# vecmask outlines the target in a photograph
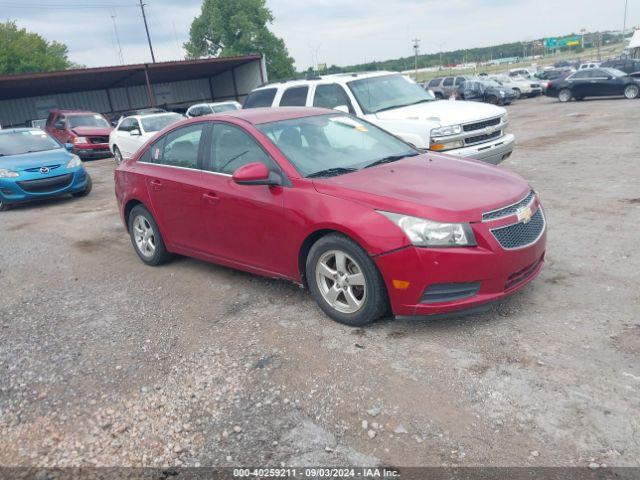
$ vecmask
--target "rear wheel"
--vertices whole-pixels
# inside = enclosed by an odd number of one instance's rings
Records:
[[[113,151],[113,155],[115,160],[118,165],[122,162],[123,158],[121,153],[118,147],[116,146],[114,146]]]
[[[387,292],[382,277],[368,254],[358,245],[350,239],[340,234],[330,234],[320,239],[312,246],[306,261],[306,279],[311,293],[321,309],[333,320],[351,326],[362,326],[373,322],[385,314],[388,308]]]
[[[157,266],[167,262],[171,258],[171,254],[167,250],[155,220],[149,211],[143,205],[137,205],[130,212],[128,221],[129,231],[132,243],[137,254],[144,263],[151,266]]]
[[[563,89],[558,92],[558,98],[560,102],[565,103],[571,100],[572,96],[571,90],[566,88]]]
[[[638,97],[640,93],[640,88],[636,85],[627,85],[624,90],[624,94],[625,98],[629,99],[633,99],[638,98]]]
[[[444,98],[442,94],[443,93],[437,92],[435,94],[435,98],[439,100],[442,100]]]

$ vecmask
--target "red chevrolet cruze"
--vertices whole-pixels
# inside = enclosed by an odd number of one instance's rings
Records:
[[[116,193],[121,213],[136,252],[145,264],[160,265],[176,253],[272,277],[285,278],[306,285],[326,315],[348,325],[365,325],[389,312],[401,316],[438,314],[475,308],[508,295],[531,281],[539,272],[545,257],[545,217],[536,192],[518,175],[484,163],[433,153],[423,153],[374,125],[340,112],[309,108],[249,109],[187,120],[168,127],[115,171]]]

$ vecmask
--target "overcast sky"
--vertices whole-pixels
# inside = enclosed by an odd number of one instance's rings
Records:
[[[320,63],[343,65],[412,55],[411,38],[421,38],[421,53],[451,50],[565,34],[585,28],[590,31],[622,28],[624,0],[425,0],[266,0],[276,19],[271,29],[284,40],[299,69],[309,67],[316,55]],[[117,25],[125,64],[151,61],[141,16],[135,0],[0,0],[0,20],[16,20],[20,26],[39,33],[49,40],[57,40],[69,45],[71,61],[93,67],[120,64],[113,22]],[[158,61],[184,58],[182,45],[188,38],[189,25],[199,11],[202,0],[146,0],[151,37]],[[628,0],[627,27],[640,24],[640,0]],[[104,5],[117,5],[112,10]]]

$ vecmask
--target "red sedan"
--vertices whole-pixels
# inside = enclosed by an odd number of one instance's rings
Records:
[[[485,163],[418,150],[367,122],[336,111],[307,108],[241,110],[220,115],[190,119],[168,127],[115,170],[116,194],[122,217],[139,258],[148,265],[160,265],[176,253],[272,277],[284,278],[306,285],[326,315],[348,325],[364,325],[390,312],[398,316],[439,314],[478,307],[501,298],[523,287],[539,273],[544,260],[546,238],[545,217],[537,195],[522,177]]]

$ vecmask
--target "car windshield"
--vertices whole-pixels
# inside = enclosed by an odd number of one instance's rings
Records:
[[[375,77],[352,81],[347,84],[365,113],[369,114],[387,110],[435,100],[433,95],[416,84],[399,75],[386,75]]]
[[[110,126],[108,122],[101,115],[97,114],[87,114],[85,115],[72,115],[68,117],[69,128],[86,127],[94,127],[107,128]]]
[[[603,68],[604,71],[615,77],[620,77],[627,76],[628,74],[620,70],[613,68]]]
[[[51,150],[62,148],[60,144],[52,138],[45,132],[39,129],[35,130],[27,130],[4,133],[0,134],[0,157]],[[0,158],[0,165],[2,163]]]
[[[363,168],[375,163],[382,163],[420,154],[417,151],[402,141],[367,122],[342,114],[334,114],[299,118],[263,124],[257,126],[283,153],[303,176],[321,177],[345,173]]]
[[[150,117],[142,117],[140,121],[145,132],[149,133],[159,131],[169,125],[179,121],[184,118],[182,115],[175,113],[171,113],[169,114]]]
[[[217,113],[221,113],[221,112],[237,110],[237,106],[234,104],[224,104],[220,105],[213,105],[211,106],[214,112]]]

